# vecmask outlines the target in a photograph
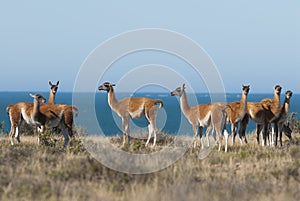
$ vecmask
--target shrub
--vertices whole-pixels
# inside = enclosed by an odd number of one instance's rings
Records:
[[[292,112],[291,114],[290,112],[287,122],[295,134],[296,133],[300,133],[300,119],[295,117],[298,115],[297,114],[296,112]]]
[[[55,147],[57,143],[58,140],[55,138],[54,137],[52,134],[52,128],[46,128],[45,132],[43,134],[39,133],[40,145],[48,146],[51,147]]]
[[[3,121],[1,122],[0,123],[0,133],[2,133],[3,135],[4,131],[4,121]]]

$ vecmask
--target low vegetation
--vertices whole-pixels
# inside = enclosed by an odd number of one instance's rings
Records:
[[[289,123],[289,125],[294,132],[296,133],[300,133],[300,119],[295,117],[297,116],[297,113],[296,112],[293,112],[289,114],[287,122]]]
[[[0,136],[0,200],[7,200],[115,200],[139,200],[143,201],[172,200],[294,200],[300,200],[300,134],[293,133],[293,143],[285,138],[283,148],[265,147],[257,146],[254,134],[248,135],[249,144],[242,146],[238,145],[229,147],[228,153],[218,152],[215,147],[210,155],[203,160],[199,159],[199,149],[189,149],[182,158],[169,167],[157,172],[141,175],[133,175],[117,172],[104,166],[92,157],[83,146],[78,132],[68,148],[63,149],[63,137],[58,134],[49,135],[49,131],[41,138],[41,145],[37,145],[37,136],[21,136],[21,143],[11,146],[6,135]],[[131,145],[124,148],[125,151],[136,153],[147,153],[161,149],[173,140],[173,136],[163,135],[157,139],[157,147],[153,149],[146,148],[144,140],[132,140]],[[109,141],[116,146],[121,146],[122,138],[114,137]]]

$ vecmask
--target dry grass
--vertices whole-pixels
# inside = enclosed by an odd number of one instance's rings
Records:
[[[73,141],[71,146],[66,149],[62,149],[62,139],[57,138],[51,146],[38,146],[35,138],[21,136],[22,143],[11,147],[6,136],[0,137],[0,200],[7,200],[121,200],[138,200],[142,201],[173,200],[294,200],[300,200],[300,134],[293,134],[294,142],[290,143],[285,139],[283,148],[264,147],[258,146],[253,135],[248,136],[250,143],[244,146],[229,146],[229,153],[218,153],[215,148],[210,155],[202,161],[198,159],[199,150],[191,149],[178,161],[169,167],[158,172],[142,175],[132,175],[116,172],[105,167],[97,161],[86,151],[81,146],[79,140]],[[144,140],[133,140],[131,146],[123,149],[130,152],[143,153],[160,150],[174,139],[166,134],[158,140],[158,147],[154,149],[149,149],[144,146]],[[116,147],[120,146],[121,140],[117,137],[109,139]]]

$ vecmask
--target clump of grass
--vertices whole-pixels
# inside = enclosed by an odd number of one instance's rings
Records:
[[[175,139],[175,135],[170,135],[163,133],[161,133],[157,135],[156,145],[154,148],[152,145],[153,141],[153,137],[151,139],[147,147],[146,148],[147,133],[139,133],[133,135],[130,140],[130,144],[128,144],[127,140],[126,142],[123,146],[123,136],[109,137],[109,142],[115,146],[122,149],[123,151],[133,153],[137,153],[144,154],[158,151],[164,148],[164,147],[172,145]]]

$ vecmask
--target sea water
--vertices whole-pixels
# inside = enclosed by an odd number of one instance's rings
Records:
[[[68,104],[70,105],[75,103],[79,110],[79,116],[75,118],[75,124],[83,128],[87,133],[96,134],[100,134],[108,136],[119,134],[122,134],[122,125],[121,118],[114,112],[110,108],[107,101],[107,93],[103,92],[74,94],[70,92],[58,92],[56,96],[56,104]],[[127,93],[116,93],[117,100],[127,97],[146,97],[154,99],[161,99],[164,103],[163,108],[158,110],[156,122],[159,130],[161,132],[172,134],[193,135],[192,127],[181,111],[178,97],[170,96],[170,93],[140,93],[133,94]],[[29,92],[0,92],[0,122],[4,122],[4,133],[8,133],[10,129],[10,122],[8,114],[6,112],[6,105],[13,104],[19,102],[33,102],[32,97],[29,96]],[[211,102],[211,94],[200,93],[196,94],[187,94],[190,106],[193,106],[197,104],[206,104]],[[147,132],[147,121],[145,117],[140,118],[142,119],[133,119],[130,126],[131,132],[142,131]],[[300,113],[300,105],[298,104],[300,100],[300,95],[294,93],[291,101],[290,112]],[[273,94],[250,94],[248,96],[248,102],[258,102],[264,98],[273,98]],[[226,95],[227,102],[239,101],[241,97],[241,93],[231,93]],[[251,132],[255,130],[255,125],[251,120],[247,128],[247,133]],[[49,92],[38,92],[48,99]],[[281,103],[283,103],[284,97],[284,93],[281,96]],[[228,124],[227,128],[230,132],[230,127]]]

